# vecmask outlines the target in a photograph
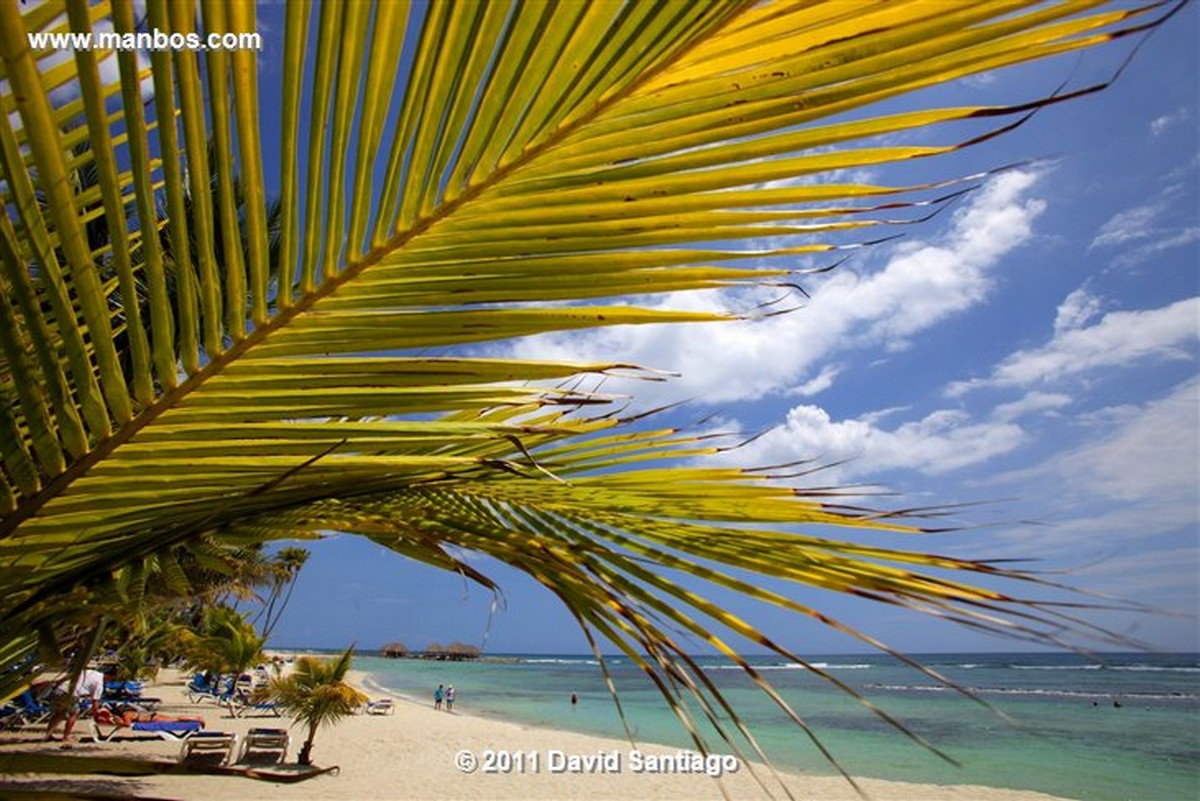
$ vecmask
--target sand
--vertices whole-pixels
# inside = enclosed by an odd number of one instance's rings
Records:
[[[798,799],[859,799],[855,791],[843,778],[781,774],[777,780],[761,765],[756,769],[772,794],[758,784],[745,764],[728,773],[729,761],[695,764],[675,748],[608,739],[474,716],[461,702],[452,714],[406,699],[396,699],[394,715],[353,715],[318,733],[312,757],[318,766],[339,766],[338,773],[318,776],[293,784],[279,784],[237,776],[68,777],[28,774],[0,775],[0,798],[11,788],[100,793],[118,797],[189,799],[421,799],[722,799],[722,788],[730,799],[788,798],[779,781]],[[1046,794],[971,786],[934,786],[864,779],[859,784],[870,798],[921,801],[1048,801]],[[212,704],[193,705],[186,700],[182,676],[166,669],[148,693],[165,699],[161,710],[176,715],[204,715],[208,727],[243,734],[253,726],[289,726],[291,721],[270,717],[235,718]],[[85,755],[122,755],[177,760],[180,745],[156,740],[92,743],[82,720],[70,753]],[[59,744],[37,742],[42,732],[28,729],[0,738],[0,755],[17,751],[57,752]],[[701,773],[656,773],[672,765],[725,773],[718,778]],[[304,733],[296,726],[288,759],[293,762]],[[364,676],[357,674],[354,679],[362,688]]]

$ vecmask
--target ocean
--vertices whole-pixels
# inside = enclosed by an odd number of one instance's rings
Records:
[[[941,685],[886,655],[823,656],[809,660],[861,693],[960,764],[951,764],[897,732],[814,672],[769,655],[749,660],[804,719],[850,775],[921,783],[970,784],[1040,791],[1067,798],[1095,801],[1200,799],[1200,654],[1102,654],[1097,662],[1072,653],[916,654],[918,660],[984,700],[991,709]],[[460,711],[547,727],[625,738],[624,729],[595,660],[591,656],[495,655],[496,661],[449,663],[359,655],[354,663],[378,689],[432,703],[432,691],[439,683],[456,686]],[[697,659],[732,704],[776,767],[820,774],[836,773],[805,734],[736,668],[714,657]],[[637,740],[691,748],[691,740],[654,687],[626,657],[607,658],[627,720]]]

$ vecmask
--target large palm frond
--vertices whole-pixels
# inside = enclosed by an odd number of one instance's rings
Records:
[[[764,634],[696,593],[703,580],[844,627],[797,600],[756,586],[744,571],[923,609],[969,624],[1053,638],[1054,611],[944,577],[943,569],[999,574],[991,565],[799,534],[797,524],[905,528],[904,520],[839,505],[825,490],[792,489],[767,472],[679,465],[721,445],[680,431],[632,429],[616,410],[585,411],[610,400],[568,383],[579,374],[652,374],[622,363],[557,363],[475,358],[458,346],[599,326],[720,320],[720,315],[640,308],[622,297],[793,280],[807,256],[862,245],[904,207],[921,215],[954,180],[893,187],[823,179],[858,168],[937,156],[983,142],[1059,96],[1010,107],[946,108],[870,117],[861,108],[942,81],[1086,48],[1155,25],[1157,4],[1123,9],[1099,2],[907,2],[369,3],[287,4],[283,37],[280,139],[265,142],[259,60],[255,50],[152,51],[148,77],[134,52],[118,52],[119,80],[106,79],[97,51],[77,50],[69,60],[30,45],[27,32],[136,31],[131,3],[50,2],[28,9],[0,1],[4,120],[0,125],[5,214],[0,219],[0,513],[0,661],[19,662],[79,588],[162,550],[209,535],[257,540],[336,530],[361,533],[409,557],[489,582],[450,545],[485,553],[521,568],[559,596],[588,632],[614,642],[643,666],[687,719],[681,696],[699,692],[702,714],[718,717],[721,701],[690,666],[680,631],[738,658],[717,629],[787,652]],[[254,32],[254,4],[148,2],[147,25],[162,32]],[[276,281],[266,200],[277,153],[281,210]],[[929,130],[967,120],[991,126],[953,144],[937,143]],[[87,219],[103,214],[110,241],[89,248]],[[744,251],[728,244],[769,235],[777,248]],[[85,167],[95,178],[85,191],[69,178]],[[678,584],[655,566],[702,581]],[[899,132],[930,144],[890,144]]]

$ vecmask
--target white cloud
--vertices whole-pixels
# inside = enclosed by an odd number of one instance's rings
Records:
[[[835,379],[843,368],[831,365],[823,367],[818,375],[807,381],[791,389],[789,393],[806,397],[816,395],[832,386]]]
[[[871,416],[841,421],[832,419],[827,411],[815,405],[800,405],[789,410],[784,424],[735,452],[738,461],[749,464],[778,464],[803,459],[813,459],[823,462],[848,461],[829,474],[835,483],[849,477],[871,475],[899,469],[915,470],[930,475],[937,475],[980,463],[1013,450],[1025,440],[1025,431],[1010,421],[973,422],[966,413],[956,410],[938,410],[917,421],[906,422],[889,429],[881,426]]]
[[[974,90],[979,90],[987,88],[995,84],[999,79],[998,75],[996,71],[988,71],[969,75],[959,79],[962,84]]]
[[[1149,242],[1144,243],[1113,259],[1112,263],[1115,267],[1126,268],[1142,264],[1151,260],[1161,253],[1175,248],[1185,246],[1200,240],[1200,227],[1192,226],[1171,234],[1165,234]]]
[[[992,413],[992,418],[1001,421],[1011,421],[1034,413],[1054,411],[1070,404],[1073,400],[1070,396],[1059,393],[1047,393],[1039,391],[1032,391],[1019,400],[997,406]]]
[[[1102,225],[1090,244],[1088,250],[1103,249],[1116,253],[1111,262],[1115,267],[1126,268],[1144,263],[1167,251],[1189,245],[1200,239],[1200,228],[1195,225],[1195,215],[1190,211],[1195,202],[1191,197],[1191,188],[1194,184],[1194,175],[1198,162],[1194,161],[1166,175],[1166,184],[1157,197],[1143,204],[1117,213]]]
[[[651,404],[684,398],[716,403],[758,398],[796,388],[810,393],[829,386],[836,374],[827,367],[836,354],[856,348],[905,348],[910,338],[949,317],[969,309],[986,297],[991,284],[990,272],[1005,255],[1031,239],[1032,225],[1045,203],[1027,196],[1038,177],[1032,172],[1011,171],[996,177],[972,197],[971,203],[954,214],[948,230],[936,240],[911,242],[894,248],[882,268],[859,275],[844,267],[808,288],[815,290],[812,302],[792,313],[760,320],[701,326],[629,326],[575,334],[532,337],[509,346],[504,354],[523,358],[580,360],[615,359],[678,372],[683,378],[655,387],[638,386],[638,395]],[[658,300],[659,307],[742,312],[747,306],[744,293],[730,292],[681,294]],[[623,391],[624,387],[608,382],[604,389]]]
[[[1165,504],[1170,498],[1188,508],[1188,518],[1195,521],[1200,510],[1200,382],[1193,380],[1178,387],[1165,397],[1149,403],[1107,438],[1092,442],[1058,461],[1058,469],[1068,482],[1103,498],[1145,503]]]
[[[1101,226],[1100,230],[1089,246],[1089,250],[1100,247],[1109,247],[1144,238],[1154,235],[1156,221],[1164,209],[1164,205],[1158,201],[1117,213]]]
[[[992,483],[1030,487],[1021,492],[1027,502],[1043,507],[1038,514],[1053,525],[1053,538],[1026,529],[1010,532],[1005,538],[1019,546],[1033,536],[1046,551],[1069,553],[1083,545],[1094,551],[1125,549],[1137,541],[1175,531],[1190,531],[1193,539],[1200,514],[1200,380],[1193,379],[1179,385],[1165,395],[1145,403],[1116,405],[1074,418],[1083,431],[1082,444],[1053,455],[1033,467],[994,477]]]
[[[989,378],[958,382],[950,386],[947,393],[956,397],[972,389],[987,386],[1023,386],[1056,381],[1103,368],[1128,367],[1148,361],[1189,358],[1187,346],[1200,338],[1200,298],[1192,297],[1158,309],[1110,312],[1093,325],[1080,327],[1066,327],[1058,330],[1050,342],[1039,348],[1017,351],[997,365]],[[1077,312],[1064,312],[1060,306],[1059,321],[1071,320],[1078,325],[1079,319]],[[1078,307],[1078,300],[1067,299],[1071,307]]]
[[[1188,112],[1186,108],[1181,107],[1172,112],[1158,117],[1151,121],[1150,126],[1152,135],[1159,136],[1169,128],[1178,123],[1184,121],[1188,118]]]
[[[1197,639],[1200,635],[1194,621],[1180,620],[1178,616],[1194,617],[1200,605],[1197,577],[1200,573],[1200,548],[1184,546],[1149,550],[1124,548],[1115,548],[1094,563],[1068,573],[1067,582],[1082,589],[1093,589],[1111,598],[1136,600],[1156,609],[1169,610],[1175,615],[1153,613],[1132,617],[1126,614],[1095,612],[1089,615],[1089,619],[1112,630],[1122,631],[1144,642],[1161,644],[1171,650],[1192,651],[1197,649]]]
[[[737,452],[737,460],[750,464],[774,464],[809,458],[827,462],[849,461],[835,470],[831,481],[904,469],[935,475],[979,464],[1011,452],[1029,441],[1018,420],[1034,414],[1053,414],[1075,402],[1071,395],[1034,388],[1019,399],[996,406],[985,418],[952,409],[938,410],[918,420],[885,423],[898,410],[892,409],[847,420],[834,420],[824,408],[806,404],[791,408],[783,424]],[[1077,289],[1059,307],[1054,338],[1044,347],[1014,353],[996,367],[991,378],[952,385],[951,395],[979,386],[1024,386],[1076,376],[1092,370],[1130,365],[1150,359],[1187,357],[1186,345],[1200,336],[1200,297],[1181,301],[1161,309],[1110,313],[1095,321],[1101,300]],[[1093,420],[1097,430],[1122,432],[1109,438],[1092,438],[1098,445],[1079,451],[1075,458],[1054,460],[1054,473],[1076,475],[1085,472],[1074,464],[1086,465],[1092,487],[1098,486],[1108,464],[1114,477],[1133,460],[1150,459],[1150,453],[1134,453],[1140,442],[1145,449],[1168,451],[1168,444],[1159,440],[1172,437],[1165,417],[1178,417],[1187,394],[1147,409],[1128,405],[1078,420],[1087,427]],[[1160,478],[1144,478],[1162,469],[1193,477],[1200,457],[1194,444],[1197,412],[1193,403],[1191,427],[1173,425],[1180,438],[1171,440],[1169,455],[1156,462],[1156,469],[1126,484],[1164,485]],[[1010,476],[1029,478],[1040,469]],[[1105,495],[1110,500],[1123,497],[1114,491]],[[1191,473],[1182,462],[1191,458]],[[1190,479],[1194,496],[1197,482]]]
[[[1191,158],[1186,161],[1181,163],[1169,172],[1165,177],[1167,181],[1186,181],[1193,180],[1192,175],[1200,169],[1200,153],[1195,153]]]
[[[748,465],[781,464],[803,459],[829,463],[844,462],[826,474],[834,484],[850,478],[875,475],[894,470],[913,470],[933,476],[976,465],[1014,451],[1028,440],[1027,433],[1014,421],[1030,414],[1055,411],[1073,402],[1068,395],[1034,391],[1017,401],[996,407],[985,421],[978,421],[962,410],[944,409],[935,411],[918,420],[885,425],[883,421],[905,410],[896,408],[884,409],[847,420],[834,420],[824,408],[809,404],[795,406],[789,411],[783,424],[732,453],[731,458]]]
[[[1058,308],[1054,328],[1056,334],[1073,329],[1081,328],[1098,314],[1101,310],[1102,304],[1100,299],[1092,295],[1084,287],[1071,292]]]

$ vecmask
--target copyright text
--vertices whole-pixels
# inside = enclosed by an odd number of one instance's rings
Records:
[[[741,765],[740,759],[732,755],[708,754],[685,750],[664,754],[649,754],[635,749],[627,751],[611,750],[582,753],[573,753],[555,749],[518,751],[489,749],[476,752],[462,749],[454,757],[455,766],[464,773],[507,774],[621,774],[700,774],[716,778],[737,772]]]

